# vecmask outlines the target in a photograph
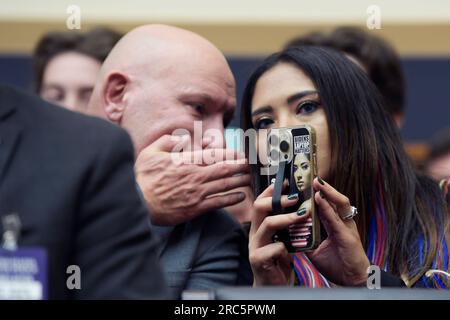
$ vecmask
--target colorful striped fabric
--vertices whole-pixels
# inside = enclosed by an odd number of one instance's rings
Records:
[[[330,287],[332,285],[328,281],[314,266],[310,261],[306,255],[302,253],[296,253],[294,256],[294,270],[296,274],[299,285],[307,287],[316,288]]]

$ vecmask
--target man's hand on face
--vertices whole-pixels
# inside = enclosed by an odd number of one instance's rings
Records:
[[[176,147],[190,142],[190,138],[164,135],[139,153],[135,166],[137,182],[143,193],[150,211],[152,223],[156,225],[175,225],[186,222],[210,210],[221,208],[239,203],[245,199],[245,194],[241,192],[235,192],[224,194],[220,194],[250,184],[250,177],[248,173],[248,166],[243,154],[238,154],[235,150],[217,149],[207,149],[185,152],[172,152]]]

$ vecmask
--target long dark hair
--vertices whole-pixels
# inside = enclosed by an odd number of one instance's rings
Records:
[[[403,148],[399,133],[392,119],[383,106],[383,100],[376,88],[361,69],[340,53],[331,49],[311,46],[305,46],[285,50],[270,56],[258,67],[250,77],[244,92],[241,111],[241,126],[245,130],[253,127],[251,119],[251,109],[254,90],[258,79],[267,71],[280,63],[289,63],[301,69],[313,82],[319,94],[321,103],[324,108],[328,123],[331,151],[331,164],[329,182],[340,192],[349,197],[351,203],[357,207],[360,213],[356,220],[363,244],[369,245],[368,237],[371,217],[374,213],[374,204],[379,203],[381,194],[383,211],[386,216],[385,241],[382,250],[383,259],[389,267],[389,271],[402,277],[408,285],[413,285],[431,267],[437,255],[438,250],[442,249],[442,238],[448,236],[448,215],[438,185],[426,178],[417,175]],[[259,165],[252,165],[251,170],[255,194],[261,192],[259,181]],[[444,239],[446,255],[448,257],[448,239]]]

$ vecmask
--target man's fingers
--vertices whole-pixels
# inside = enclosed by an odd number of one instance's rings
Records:
[[[248,186],[250,185],[251,179],[249,174],[242,175],[234,176],[226,178],[205,183],[202,187],[205,191],[205,195],[207,196],[225,192],[241,187]]]
[[[245,162],[245,154],[236,150],[230,149],[221,149],[217,148],[215,149],[207,149],[201,150],[202,152],[203,159],[206,165],[209,165],[218,162],[222,161],[237,160],[241,160],[244,164]]]
[[[245,154],[231,149],[219,149],[208,149],[189,151],[185,151],[178,155],[177,156],[186,164],[208,165],[212,165],[219,162],[229,161],[233,161],[244,164],[246,163]]]
[[[183,150],[190,142],[190,136],[188,135],[179,136],[175,135],[166,135],[168,134],[162,136],[141,151],[142,152],[171,152],[176,151],[178,152]]]
[[[224,161],[200,168],[205,175],[207,181],[211,181],[218,180],[224,178],[233,176],[237,174],[246,173],[249,171],[248,165],[239,161],[241,160],[235,160],[233,161]]]
[[[245,193],[241,192],[236,192],[234,193],[228,193],[224,195],[217,195],[206,198],[198,205],[196,211],[201,212],[205,212],[211,210],[219,209],[237,204],[245,199]]]

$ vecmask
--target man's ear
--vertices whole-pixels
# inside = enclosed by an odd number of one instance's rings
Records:
[[[114,72],[109,74],[106,80],[105,85],[103,90],[104,110],[108,119],[113,122],[120,124],[126,105],[125,95],[127,88],[129,84],[129,78],[124,74],[120,72]]]

